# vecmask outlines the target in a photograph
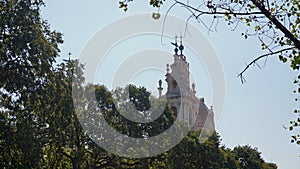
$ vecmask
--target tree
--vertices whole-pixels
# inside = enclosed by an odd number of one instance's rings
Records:
[[[243,169],[261,168],[261,165],[262,161],[260,153],[257,150],[257,148],[251,148],[251,147],[247,145],[242,147],[240,146],[234,148],[233,151],[236,155],[236,159],[239,163],[239,166]]]
[[[237,169],[239,168],[238,161],[235,159],[237,158],[235,153],[230,149],[229,149],[224,146],[222,146],[221,148],[220,146],[220,151],[221,151],[224,157],[224,159],[223,164],[225,169]]]
[[[276,164],[270,163],[266,163],[261,157],[261,153],[257,151],[259,150],[257,148],[253,148],[248,145],[244,145],[246,146],[238,146],[233,149],[233,151],[236,155],[236,160],[238,161],[240,169],[246,169],[267,168],[272,168],[276,169],[277,168]]]
[[[169,106],[166,106],[167,102],[150,96],[150,92],[149,92],[143,87],[137,87],[134,85],[129,85],[124,88],[118,88],[111,92],[113,93],[108,92],[104,86],[96,86],[95,91],[97,100],[100,104],[99,105],[106,120],[109,124],[118,130],[118,131],[131,137],[140,138],[151,137],[161,133],[167,129],[172,125],[174,121],[174,117]],[[160,107],[164,107],[165,109],[160,117],[148,123],[140,123],[129,120],[123,116],[120,112],[128,112],[132,114],[142,115],[142,117],[146,119],[151,117]],[[156,109],[149,111],[150,107],[154,107]],[[150,105],[150,100],[151,100],[154,105]],[[158,106],[162,103],[166,104],[164,105]],[[126,98],[129,97],[129,99]]]
[[[172,4],[167,10],[167,14],[171,11],[174,6],[179,6],[188,11],[190,15],[187,19],[187,23],[190,19],[194,19],[201,23],[211,32],[218,27],[219,20],[224,19],[233,31],[240,25],[246,25],[245,31],[241,34],[246,39],[251,36],[257,37],[261,44],[261,49],[267,52],[260,56],[256,56],[238,75],[238,76],[243,84],[245,81],[245,72],[249,69],[251,65],[257,65],[260,69],[259,61],[270,56],[276,56],[284,63],[289,61],[292,70],[299,70],[300,66],[300,8],[299,0],[284,0],[280,1],[272,0],[205,0],[195,4],[194,2],[174,0]],[[150,5],[156,8],[160,8],[164,4],[165,0],[149,0]],[[300,93],[299,75],[294,81],[296,88],[294,91],[297,95],[295,100],[298,101]],[[125,11],[128,11],[128,4],[134,0],[125,0],[119,2],[119,7]],[[299,117],[292,121],[291,120],[289,129],[292,130],[296,127],[300,126]],[[291,141],[300,145],[300,135],[294,134]],[[206,16],[211,16],[211,23],[206,23],[201,20]],[[157,20],[160,16],[160,13],[153,13],[153,17]],[[297,107],[294,112],[300,117],[300,111]]]
[[[55,31],[51,31],[47,22],[43,21],[40,16],[40,8],[44,3],[38,0],[34,1],[27,0],[23,1],[11,0],[0,1],[0,20],[1,24],[0,29],[0,70],[1,74],[0,83],[0,114],[1,120],[0,147],[1,151],[0,155],[1,159],[0,166],[6,168],[33,168],[37,166],[42,156],[43,146],[45,143],[43,130],[47,124],[43,120],[43,115],[39,112],[44,107],[46,99],[43,94],[44,89],[49,79],[48,78],[52,72],[53,64],[59,52],[58,44],[62,43],[61,34]]]
[[[41,1],[30,1],[28,0],[24,1],[8,0],[0,2],[1,15],[0,42],[0,52],[1,56],[0,60],[1,66],[1,79],[0,83],[1,89],[1,105],[8,109],[17,108],[22,107],[22,101],[27,100],[26,96],[39,89],[43,88],[43,84],[47,82],[47,76],[52,70],[53,63],[54,63],[59,51],[58,44],[62,43],[61,34],[55,31],[51,31],[48,24],[40,18],[40,8],[44,3]],[[15,105],[20,102],[19,106]]]
[[[195,168],[204,169],[223,168],[223,162],[224,158],[219,148],[220,140],[218,134],[214,133],[206,140],[204,142],[200,142],[199,136],[201,131],[191,131],[179,144],[169,151],[169,162],[171,168]]]
[[[154,130],[145,130],[147,127],[133,123],[122,118],[115,108],[111,92],[104,85],[96,85],[88,84],[84,85],[82,75],[82,67],[77,60],[69,60],[66,64],[62,63],[56,67],[51,76],[43,91],[43,95],[47,95],[47,100],[43,108],[35,107],[34,111],[38,111],[46,125],[39,131],[44,133],[43,138],[39,137],[33,137],[37,141],[31,140],[29,144],[41,141],[41,151],[34,151],[36,156],[37,161],[34,166],[24,165],[22,158],[11,157],[11,155],[19,152],[18,148],[14,146],[16,141],[14,137],[5,137],[11,130],[4,120],[0,120],[1,134],[1,146],[7,146],[4,151],[0,151],[1,167],[55,168],[103,168],[107,169],[116,168],[180,168],[223,168],[227,167],[236,168],[230,164],[238,164],[237,155],[231,150],[221,147],[219,136],[215,133],[204,142],[200,142],[199,137],[200,131],[192,131],[174,148],[158,156],[139,159],[125,158],[110,153],[104,150],[94,143],[83,130],[78,121],[76,116],[86,112],[96,118],[97,114],[90,113],[95,111],[95,106],[99,107],[107,117],[108,122],[115,128],[129,135],[136,136],[155,135],[160,133],[167,129],[174,119],[168,106],[159,121],[152,123],[152,127],[158,129]],[[162,103],[159,99],[150,96],[149,92],[144,88],[131,85],[123,89],[118,89],[121,98],[126,94],[126,88],[131,92],[130,96],[131,104],[135,104],[142,108],[147,107],[150,98],[158,101],[156,102],[151,102],[154,107]],[[78,84],[73,87],[83,89],[86,95],[80,95],[80,101],[75,101],[78,112],[75,115],[74,102],[71,92],[71,77],[73,83]],[[90,101],[90,92],[94,92],[96,97],[97,102]],[[262,163],[265,168],[272,168],[276,164]],[[6,119],[5,115],[1,114],[1,119]],[[130,127],[121,128],[123,125],[130,125]],[[117,120],[119,123],[114,123],[110,121]],[[150,131],[152,134],[144,134]],[[35,150],[31,146],[29,150]],[[226,155],[222,152],[226,149]],[[143,97],[148,95],[148,98]]]
[[[88,152],[85,146],[89,144],[89,139],[82,128],[78,120],[74,107],[76,106],[78,110],[85,111],[84,105],[88,102],[83,98],[76,102],[81,104],[74,105],[74,97],[72,97],[72,82],[76,88],[83,88],[84,79],[82,75],[83,65],[79,64],[78,60],[68,60],[66,64],[62,63],[58,65],[51,78],[51,82],[47,86],[45,93],[47,97],[49,108],[46,113],[46,121],[48,126],[46,130],[47,134],[47,143],[44,148],[46,156],[45,161],[49,162],[49,166],[56,168],[60,167],[64,168],[68,166],[64,166],[65,161],[69,161],[69,166],[75,169],[88,167]],[[50,163],[54,158],[54,162]]]

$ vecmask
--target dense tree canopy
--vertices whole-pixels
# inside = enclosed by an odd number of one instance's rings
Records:
[[[144,126],[127,120],[118,113],[114,105],[111,92],[104,85],[83,85],[82,68],[78,61],[71,60],[66,63],[59,64],[53,71],[49,81],[42,90],[47,100],[44,107],[34,107],[35,105],[28,104],[27,106],[33,107],[31,112],[22,112],[23,115],[27,114],[29,115],[33,112],[40,112],[35,116],[46,125],[40,128],[34,128],[35,126],[30,123],[23,124],[24,128],[14,130],[14,124],[11,124],[9,119],[5,118],[1,119],[0,128],[1,126],[0,141],[1,150],[0,157],[1,160],[0,165],[3,168],[11,168],[15,167],[22,168],[110,168],[205,168],[240,168],[240,155],[237,151],[228,149],[220,146],[220,141],[219,136],[215,133],[204,142],[200,142],[199,137],[200,131],[192,131],[177,145],[172,149],[160,155],[153,157],[138,159],[125,158],[114,155],[104,150],[94,143],[83,130],[76,116],[71,93],[71,79],[76,82],[87,92],[95,92],[98,105],[88,101],[85,96],[81,97],[84,106],[77,105],[81,111],[89,112],[95,110],[91,108],[95,105],[107,112],[103,112],[109,124],[124,134],[136,137],[142,137],[159,134],[168,128],[169,125],[173,123],[174,117],[168,106],[160,119]],[[157,99],[159,102],[151,102],[156,104],[160,103],[159,99],[150,96],[150,94],[145,88],[130,85],[123,89],[121,88],[117,89],[120,97],[124,97],[129,88],[132,104],[143,107],[147,107],[149,99]],[[261,165],[270,166],[273,168],[278,168],[275,164],[264,162],[260,156],[255,156],[250,160],[259,161]],[[150,125],[157,130],[146,130]],[[244,151],[248,151],[247,147],[238,147]],[[1,117],[6,115],[6,111],[1,111]],[[146,94],[149,98],[138,99]],[[260,154],[257,149],[253,149],[254,153]],[[17,133],[20,129],[22,133]],[[113,121],[119,121],[115,124]],[[21,147],[25,145],[29,147]]]
[[[49,25],[40,18],[40,7],[44,4],[40,1],[20,1],[13,0],[9,1],[0,1],[0,20],[1,24],[0,31],[0,70],[1,74],[0,83],[0,95],[1,127],[1,148],[1,166],[13,168],[21,168],[25,167],[36,166],[42,157],[42,149],[45,143],[44,134],[40,129],[47,127],[44,119],[43,109],[47,100],[43,93],[45,86],[48,82],[53,70],[52,66],[59,51],[58,44],[62,43],[61,34],[50,30]]]

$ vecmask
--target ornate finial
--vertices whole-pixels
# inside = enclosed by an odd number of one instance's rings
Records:
[[[167,69],[166,67],[166,70],[168,74],[170,69],[169,68],[169,64],[166,65]]]
[[[184,48],[184,46],[182,44],[182,36],[180,36],[180,43],[179,50],[181,51],[181,55],[182,55]]]
[[[157,88],[159,92],[159,99],[161,97],[162,91],[163,90],[162,85],[162,81],[160,80],[157,82],[159,83],[159,87]]]
[[[178,52],[177,36],[175,36],[175,37],[175,43],[171,42],[171,44],[175,46],[175,49],[174,49],[176,56]]]
[[[195,96],[196,90],[195,89],[195,85],[196,84],[192,83],[192,91]]]
[[[68,52],[69,60],[70,62],[70,58],[72,53],[70,51]]]
[[[72,53],[69,51],[67,55],[68,55],[69,59],[68,57],[68,60],[64,59],[62,60],[69,63],[71,62],[71,59],[70,58]]]

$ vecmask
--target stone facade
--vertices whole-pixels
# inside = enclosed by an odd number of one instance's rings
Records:
[[[190,75],[189,68],[189,64],[186,59],[182,52],[184,48],[183,45],[179,45],[180,55],[178,52],[177,43],[173,43],[175,46],[174,62],[171,65],[167,64],[166,82],[167,82],[167,91],[165,95],[170,104],[172,110],[177,118],[183,120],[194,130],[204,130],[210,132],[215,130],[214,119],[214,113],[212,109],[207,107],[204,101],[204,98],[200,98],[200,99],[196,97],[195,84],[190,85],[190,81],[189,76]],[[158,89],[161,96],[161,82],[160,80]]]

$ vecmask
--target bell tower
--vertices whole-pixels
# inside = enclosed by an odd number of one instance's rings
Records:
[[[173,56],[174,57],[174,61],[171,65],[167,64],[167,67],[166,80],[168,88],[167,89],[166,97],[169,101],[172,109],[176,117],[185,121],[189,124],[187,125],[193,124],[193,120],[195,120],[195,112],[191,112],[191,107],[193,107],[191,100],[194,93],[191,92],[189,78],[189,65],[187,61],[186,62],[186,58],[183,54],[184,47],[182,43],[182,38],[180,38],[180,45],[177,44],[177,39],[175,36],[175,43],[171,43],[175,46],[174,52],[175,52]],[[170,69],[171,67],[171,71],[170,73]]]
[[[214,114],[213,110],[208,108],[204,102],[204,98],[197,98],[196,95],[195,84],[193,83],[190,88],[190,82],[189,75],[190,77],[189,64],[187,61],[186,57],[183,53],[184,47],[182,43],[182,37],[180,37],[180,45],[177,44],[177,37],[175,37],[175,43],[170,43],[175,46],[173,58],[175,59],[171,65],[167,64],[166,73],[167,91],[165,95],[170,104],[172,110],[177,119],[184,121],[186,124],[194,130],[204,130],[210,132],[215,131],[214,120]],[[161,97],[162,92],[163,88],[161,86],[162,81],[159,81],[158,92],[159,90],[159,97]]]

